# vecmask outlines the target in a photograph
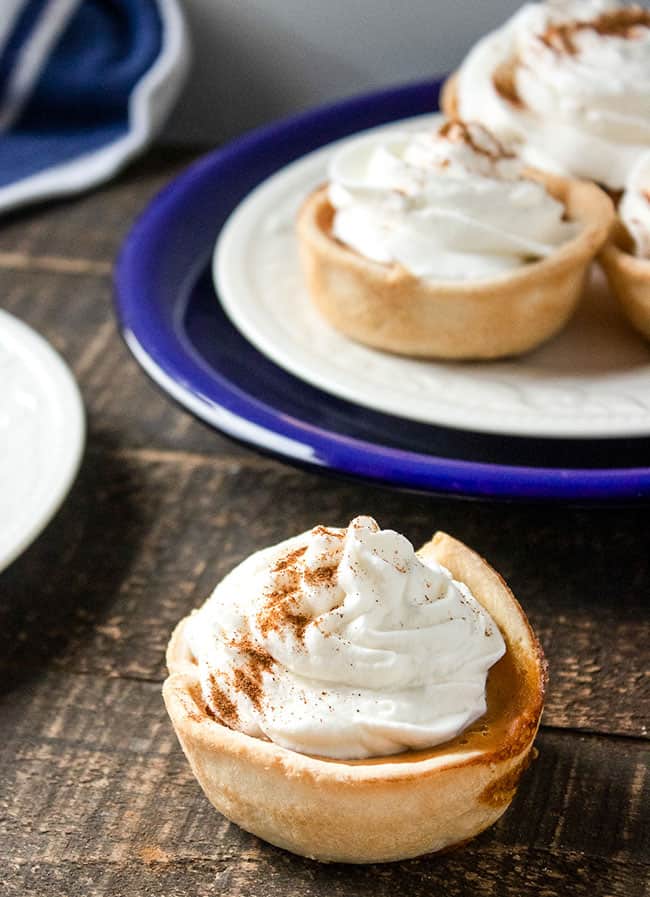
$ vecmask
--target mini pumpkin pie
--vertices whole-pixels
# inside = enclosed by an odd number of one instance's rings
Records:
[[[619,206],[619,218],[609,241],[599,257],[611,288],[633,326],[646,338],[650,340],[650,152],[640,160],[632,172]]]
[[[489,359],[524,353],[560,331],[579,301],[587,268],[607,237],[613,217],[612,201],[594,185],[527,170],[478,124],[449,121],[437,130],[416,133],[387,131],[349,142],[332,158],[329,183],[315,191],[302,206],[297,223],[300,252],[310,295],[324,317],[346,336],[375,348],[408,355],[452,359]]]
[[[527,3],[507,23],[478,42],[443,89],[442,106],[445,114],[481,122],[530,166],[565,176],[594,180],[614,193],[623,189],[630,171],[650,146],[650,11],[637,4],[629,5],[603,0]]]
[[[202,608],[180,622],[170,641],[164,699],[180,743],[204,792],[217,809],[243,828],[280,847],[322,861],[365,863],[404,859],[458,845],[489,827],[506,810],[529,760],[543,705],[545,666],[542,650],[521,608],[499,575],[479,556],[452,537],[439,533],[416,554],[406,538],[378,527],[372,518],[358,517],[345,529],[320,527],[251,556],[223,580]]]

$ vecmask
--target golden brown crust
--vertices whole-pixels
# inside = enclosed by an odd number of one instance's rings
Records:
[[[163,687],[165,703],[182,746],[196,776],[209,799],[226,817],[275,845],[318,860],[357,863],[399,860],[445,849],[475,836],[494,822],[508,806],[527,762],[541,715],[546,675],[543,653],[522,610],[501,578],[474,552],[447,535],[440,533],[420,550],[423,557],[430,557],[447,567],[455,578],[465,582],[488,610],[503,633],[507,648],[505,657],[491,670],[488,682],[488,714],[454,740],[435,749],[363,761],[337,761],[300,754],[226,728],[205,713],[196,666],[183,638],[183,620],[172,635],[167,656],[170,674]]]
[[[458,73],[452,73],[443,84],[440,95],[440,108],[446,117],[452,119],[459,118],[458,95],[457,89]]]
[[[302,263],[311,297],[325,318],[346,336],[376,348],[405,355],[451,359],[491,359],[524,353],[551,337],[564,326],[579,300],[588,266],[607,238],[615,213],[610,198],[594,184],[531,171],[566,208],[568,218],[580,224],[579,234],[546,258],[492,278],[466,282],[448,281],[432,282],[419,279],[397,264],[387,265],[373,262],[341,244],[330,233],[334,213],[324,185],[310,195],[300,211],[297,226]]]
[[[599,261],[605,272],[611,289],[619,301],[622,308],[631,323],[646,339],[650,339],[650,259],[642,259],[633,255],[631,241],[621,221],[618,220],[609,241],[599,255]]]

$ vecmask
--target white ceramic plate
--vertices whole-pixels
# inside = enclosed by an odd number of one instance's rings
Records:
[[[587,297],[566,329],[543,347],[521,359],[489,363],[443,363],[405,359],[358,345],[333,330],[319,315],[308,298],[300,269],[294,227],[296,211],[307,194],[326,179],[326,166],[338,141],[297,160],[257,187],[234,212],[223,229],[215,250],[214,273],[217,290],[227,314],[248,340],[280,366],[321,389],[371,408],[426,423],[485,432],[524,436],[590,438],[650,435],[650,352],[647,345],[626,323],[596,270]],[[433,124],[439,116],[426,116],[389,126],[401,129]]]
[[[71,487],[81,460],[85,436],[84,410],[78,388],[68,368],[52,347],[28,326],[0,309],[0,570],[4,569],[38,536],[57,510]]]

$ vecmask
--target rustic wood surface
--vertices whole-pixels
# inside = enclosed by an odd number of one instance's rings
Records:
[[[88,445],[80,476],[63,508],[38,541],[0,577],[0,895],[100,895],[228,895],[320,897],[346,895],[572,895],[644,897],[650,893],[649,658],[650,543],[647,507],[570,508],[453,501],[402,494],[296,471],[225,440],[174,407],[142,374],[118,338],[111,307],[111,264],[127,229],[148,198],[189,160],[188,153],[159,152],[131,168],[113,184],[81,199],[23,212],[0,224],[0,305],[32,324],[60,350],[78,377],[88,412]],[[341,525],[356,513],[369,513],[420,543],[441,527],[481,551],[505,576],[524,605],[545,646],[552,676],[536,762],[526,775],[513,806],[494,828],[460,851],[407,863],[369,867],[321,866],[272,848],[226,822],[207,804],[180,751],[160,699],[166,641],[175,622],[203,599],[223,573],[253,550],[321,522]]]

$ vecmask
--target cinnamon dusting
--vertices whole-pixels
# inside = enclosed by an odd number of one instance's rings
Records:
[[[550,24],[544,32],[539,35],[539,40],[553,52],[573,56],[577,55],[579,49],[576,43],[576,37],[579,33],[590,30],[604,37],[617,37],[627,39],[634,39],[640,36],[640,28],[650,28],[650,11],[645,10],[640,6],[636,4],[625,8],[601,13],[591,20]],[[498,65],[493,73],[492,80],[496,90],[502,98],[517,108],[523,108],[524,104],[518,92],[516,78],[519,61],[515,56]]]
[[[245,665],[234,672],[234,686],[236,690],[247,696],[256,709],[260,710],[264,696],[263,681],[263,673],[272,671],[274,659],[264,648],[253,641],[250,636],[247,635],[231,642],[231,646],[246,656]]]
[[[313,569],[305,568],[303,575],[305,582],[311,585],[334,585],[337,580],[338,564],[322,566]]]
[[[650,11],[644,9],[635,3],[632,6],[602,13],[592,20],[555,24],[551,24],[539,38],[550,50],[571,55],[576,55],[578,51],[575,40],[577,34],[586,30],[592,30],[601,36],[619,37],[625,39],[636,39],[639,35],[639,28],[650,28]]]
[[[276,560],[270,571],[273,577],[271,589],[263,596],[262,606],[257,614],[257,625],[262,638],[266,638],[271,631],[291,631],[297,642],[304,642],[306,628],[313,621],[310,615],[302,612],[301,597],[301,584],[302,578],[308,584],[332,585],[336,583],[338,565],[329,563],[315,568],[307,568],[302,559],[307,550],[305,545],[288,552]],[[275,663],[273,656],[248,633],[229,640],[229,646],[242,655],[240,665],[234,667],[227,679],[227,688],[247,698],[259,712],[265,699],[264,673],[272,673]],[[209,716],[227,726],[237,728],[240,722],[237,705],[220,685],[214,675],[209,676],[209,696],[210,706],[205,708]],[[315,534],[344,538],[344,533],[335,532],[323,527],[315,527]]]
[[[514,158],[513,154],[507,152],[500,142],[493,135],[489,135],[490,141],[496,149],[496,151],[487,146],[484,146],[477,142],[472,134],[471,127],[471,123],[467,123],[458,119],[452,119],[444,124],[439,131],[439,136],[447,139],[455,143],[464,143],[468,146],[475,152],[488,158],[493,161],[497,161],[503,159]]]
[[[281,574],[270,592],[265,595],[263,604],[257,615],[257,624],[263,639],[272,631],[280,632],[287,631],[291,632],[297,642],[304,642],[306,628],[313,621],[311,616],[302,611],[301,598],[301,577],[307,585],[332,585],[336,584],[337,564],[327,564],[313,568],[306,567],[301,560],[307,549],[306,545],[288,553],[276,561],[272,570],[273,574]],[[326,535],[344,539],[344,534],[335,532],[321,525],[312,531],[317,535]]]
[[[228,696],[219,685],[215,676],[211,673],[209,677],[210,687],[210,694],[212,707],[216,715],[223,724],[232,728],[236,728],[239,721],[239,717],[236,705]]]
[[[312,533],[316,535],[325,535],[333,537],[341,540],[345,538],[345,532],[343,532],[331,529],[323,525],[317,525],[312,529]]]
[[[298,642],[304,642],[305,631],[312,619],[309,615],[302,613],[298,610],[299,593],[282,594],[281,589],[270,594],[265,605],[257,616],[257,622],[262,636],[266,637],[272,631],[278,631],[287,630],[291,631]]]
[[[307,549],[306,545],[290,552],[276,561],[273,567],[273,572],[281,572],[285,570],[294,570],[296,569],[295,565],[299,558],[303,556]]]
[[[518,108],[523,108],[524,104],[519,95],[516,83],[516,75],[518,64],[518,60],[514,57],[500,64],[494,71],[492,79],[494,87],[501,97],[512,105]]]
[[[307,615],[300,613],[300,573],[299,560],[306,551],[306,547],[294,550],[277,561],[273,569],[274,573],[280,572],[284,574],[284,582],[277,583],[271,592],[266,594],[264,603],[257,615],[257,623],[262,637],[266,638],[271,631],[280,631],[286,628],[293,630],[295,636],[298,641],[303,640],[306,627],[311,620]]]
[[[257,710],[261,710],[262,701],[264,694],[261,679],[246,667],[234,669],[234,686],[237,691],[246,696]]]
[[[327,526],[322,526],[324,524],[320,523],[312,529],[312,533],[316,536],[331,536],[335,539],[345,539],[345,530],[341,531],[335,529],[331,529]]]

